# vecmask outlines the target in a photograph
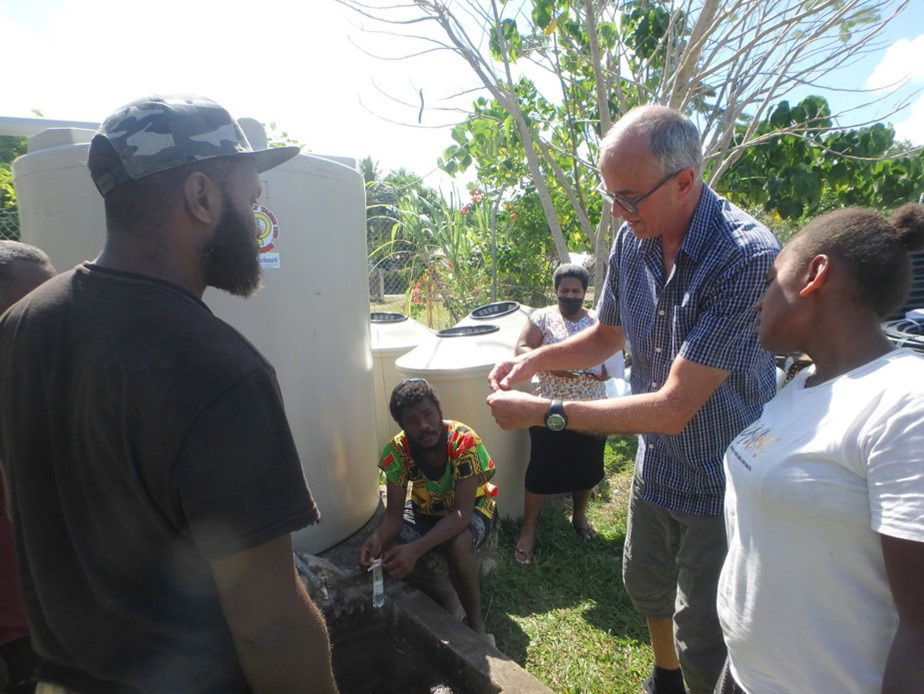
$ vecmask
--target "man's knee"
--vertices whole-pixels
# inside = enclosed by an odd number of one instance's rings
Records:
[[[671,617],[673,613],[677,582],[676,540],[668,510],[642,500],[634,488],[630,512],[632,516],[624,547],[622,572],[625,588],[636,609],[645,616],[658,618]]]
[[[471,559],[473,552],[472,548],[473,540],[471,532],[466,528],[454,537],[447,541],[441,546],[444,554],[448,560],[456,562],[463,562]]]
[[[676,592],[676,576],[672,564],[664,565],[623,556],[623,580],[626,591],[636,610],[645,617],[654,618],[669,618],[673,615]]]

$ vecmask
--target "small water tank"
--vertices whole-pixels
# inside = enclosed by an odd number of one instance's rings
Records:
[[[511,343],[511,357],[513,348],[529,316],[535,309],[510,300],[505,300],[484,305],[475,309],[453,327],[472,325],[482,325],[486,324],[495,325],[499,328],[503,336],[501,338]]]
[[[417,321],[402,313],[390,312],[374,312],[370,313],[371,345],[375,394],[376,439],[380,448],[401,429],[391,416],[388,405],[392,390],[404,378],[395,367],[396,360],[433,335],[433,331]]]
[[[510,354],[506,359],[512,356],[523,327],[529,317],[536,309],[514,301],[506,300],[485,305],[475,309],[465,318],[457,323],[457,326],[488,324],[498,325],[502,335],[500,339],[510,343]],[[610,378],[605,383],[608,397],[620,397],[629,393],[629,385],[625,378],[624,355],[621,349],[604,361]],[[538,382],[534,376],[533,383]]]
[[[276,368],[288,417],[306,475],[323,516],[320,523],[293,534],[297,550],[316,554],[356,532],[370,519],[379,502],[376,468],[379,446],[376,437],[366,271],[364,183],[357,169],[320,157],[301,155],[259,176],[263,191],[257,216],[260,233],[264,288],[247,300],[209,289],[203,298],[213,311],[251,340]],[[43,248],[60,271],[97,256],[105,239],[104,207],[85,167],[92,131],[48,130],[30,139],[29,153],[13,162],[13,175],[19,206],[23,241]]]
[[[444,417],[465,423],[478,433],[495,463],[496,471],[492,482],[498,486],[498,507],[501,517],[518,520],[522,518],[525,473],[529,457],[530,442],[527,430],[504,431],[495,422],[485,400],[490,391],[486,378],[494,364],[512,356],[511,345],[498,325],[483,324],[456,326],[439,332],[396,361],[396,369],[406,377],[424,377],[438,390]]]

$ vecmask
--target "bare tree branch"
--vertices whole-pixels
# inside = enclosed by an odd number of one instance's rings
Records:
[[[429,55],[432,51],[450,51],[464,60],[470,75],[507,113],[524,148],[526,168],[538,194],[560,257],[567,258],[567,247],[546,178],[553,179],[577,212],[578,222],[597,251],[609,224],[590,225],[582,180],[596,159],[596,134],[610,129],[615,109],[621,114],[637,103],[662,103],[689,113],[697,120],[703,137],[705,158],[711,167],[709,182],[715,184],[748,148],[784,135],[798,136],[823,149],[819,136],[828,130],[866,127],[870,120],[855,115],[859,107],[845,109],[817,121],[761,131],[775,105],[795,89],[820,88],[833,71],[849,65],[876,48],[884,27],[903,11],[910,0],[667,0],[650,5],[651,16],[664,22],[643,50],[630,43],[638,6],[623,0],[573,0],[567,5],[555,5],[556,16],[548,27],[536,27],[528,13],[531,3],[499,0],[336,0],[389,30],[409,56]],[[515,89],[526,68],[543,71],[529,74],[554,76],[554,86],[543,98],[554,107],[525,114]],[[864,105],[887,104],[890,116],[908,104],[910,96],[900,99],[903,82],[882,90],[852,89],[868,96]],[[502,23],[517,20],[517,51],[508,42]],[[405,102],[416,111],[421,101],[408,98]],[[579,107],[597,112],[592,120]],[[565,31],[559,21],[572,22]]]

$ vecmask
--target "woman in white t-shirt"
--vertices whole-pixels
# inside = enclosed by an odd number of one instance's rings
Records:
[[[854,208],[829,213],[811,222],[784,247],[769,274],[760,307],[759,334],[762,346],[777,353],[804,351],[814,361],[765,406],[761,417],[734,440],[724,457],[727,482],[725,510],[729,549],[719,584],[718,611],[730,657],[716,692],[780,693],[791,692],[924,692],[924,359],[908,350],[894,348],[881,331],[880,321],[906,299],[910,280],[909,252],[924,247],[924,205],[905,205],[888,221],[873,210]]]

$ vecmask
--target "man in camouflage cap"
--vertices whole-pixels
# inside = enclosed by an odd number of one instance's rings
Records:
[[[102,255],[48,282],[0,318],[0,453],[9,485],[23,590],[35,648],[43,658],[40,689],[57,684],[70,691],[168,692],[335,691],[326,626],[294,571],[289,533],[321,517],[304,479],[272,367],[243,337],[211,313],[200,299],[207,285],[245,296],[259,287],[257,232],[251,206],[262,192],[257,174],[296,155],[297,147],[254,152],[237,124],[223,108],[204,98],[179,96],[136,100],[106,119],[90,146],[88,167],[105,203],[107,235]]]
[[[116,187],[132,179],[137,180],[155,173],[214,158],[243,155],[252,160],[258,173],[273,168],[296,155],[300,148],[292,146],[254,152],[239,125],[224,108],[211,100],[200,97],[179,96],[145,98],[126,105],[107,118],[94,138],[94,147],[102,146],[97,140],[106,140],[118,156],[119,162],[109,169],[94,172],[93,179],[104,198]]]

